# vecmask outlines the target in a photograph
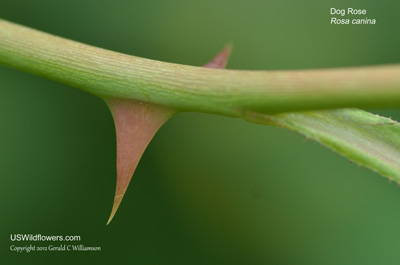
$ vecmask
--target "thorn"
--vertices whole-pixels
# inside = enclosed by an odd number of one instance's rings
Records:
[[[229,44],[225,46],[223,50],[219,53],[209,62],[202,67],[210,68],[221,69],[225,68],[230,56],[232,50],[232,46],[233,45]]]
[[[145,149],[159,128],[173,115],[175,111],[169,108],[160,105],[129,99],[106,98],[105,101],[111,110],[115,123],[117,143],[117,179],[116,190],[112,210],[107,225],[111,222],[121,202],[131,180],[133,174]]]
[[[111,222],[120,204],[128,186],[138,163],[144,151],[156,132],[176,111],[169,108],[151,103],[127,99],[106,98],[105,100],[111,111],[114,119],[116,129],[117,141],[117,184],[113,207],[107,225]],[[228,45],[208,63],[203,67],[214,68],[225,68],[230,55],[232,46]]]

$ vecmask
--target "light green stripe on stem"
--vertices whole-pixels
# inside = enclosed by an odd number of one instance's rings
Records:
[[[58,37],[2,20],[0,20],[0,63],[28,72],[36,74],[86,91],[101,97],[109,96],[141,100],[169,106],[181,111],[195,111],[242,117],[249,111],[270,113],[327,108],[351,107],[379,107],[400,105],[400,65],[317,70],[285,71],[255,71],[212,69],[168,63],[136,57],[106,50]]]

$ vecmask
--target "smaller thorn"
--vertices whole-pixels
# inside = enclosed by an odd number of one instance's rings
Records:
[[[223,50],[214,57],[210,62],[203,66],[203,67],[210,68],[221,69],[225,68],[226,65],[230,56],[232,50],[232,46],[233,45],[229,44],[225,46]]]

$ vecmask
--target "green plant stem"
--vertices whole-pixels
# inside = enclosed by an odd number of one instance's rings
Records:
[[[391,65],[368,67],[316,70],[286,71],[252,71],[213,69],[168,63],[136,57],[94,47],[48,34],[9,22],[0,19],[0,63],[70,85],[101,97],[110,97],[129,98],[161,104],[174,108],[179,111],[192,111],[212,113],[236,117],[245,117],[253,112],[269,114],[292,111],[348,107],[382,107],[400,105],[400,65]]]

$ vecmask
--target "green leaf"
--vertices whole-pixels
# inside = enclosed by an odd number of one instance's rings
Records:
[[[396,121],[377,115],[372,114],[362,110],[353,109],[343,109],[319,111],[312,111],[288,113],[270,116],[261,115],[257,117],[260,122],[271,124],[271,122],[278,126],[290,129],[298,132],[330,148],[358,164],[366,167],[396,182],[400,182],[400,124]]]

